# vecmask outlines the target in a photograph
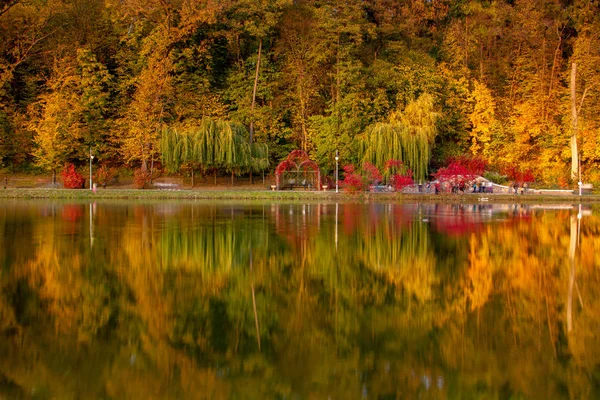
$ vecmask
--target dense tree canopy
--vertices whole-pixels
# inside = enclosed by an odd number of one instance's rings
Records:
[[[327,171],[333,169],[336,148],[344,162],[360,164],[365,156],[360,150],[367,137],[384,126],[401,135],[393,140],[414,141],[409,135],[428,136],[425,158],[429,174],[449,156],[474,154],[494,163],[515,164],[533,169],[542,182],[568,184],[574,134],[584,180],[600,182],[600,102],[600,38],[600,5],[585,0],[499,0],[323,1],[259,0],[170,0],[166,1],[54,0],[44,2],[12,0],[0,4],[0,163],[17,169],[35,165],[49,170],[68,162],[81,163],[91,145],[101,162],[145,167],[150,160],[160,160],[162,133],[183,126],[198,126],[204,117],[245,125],[249,141],[268,145],[273,166],[292,149],[303,148]],[[570,96],[570,70],[576,62],[575,96]]]

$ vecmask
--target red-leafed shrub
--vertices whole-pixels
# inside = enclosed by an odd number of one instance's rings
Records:
[[[470,171],[465,167],[459,163],[453,162],[448,167],[444,168],[440,168],[433,176],[440,182],[449,184],[453,191],[464,190],[468,185],[472,181],[476,178],[476,175]]]
[[[369,162],[365,162],[363,165],[364,180],[367,185],[376,185],[380,183],[382,179],[382,175],[377,167]]]
[[[412,170],[407,167],[402,161],[398,160],[388,160],[385,165],[385,173],[392,177],[390,180],[392,185],[396,191],[400,191],[406,187],[414,184],[413,175]]]
[[[112,167],[108,167],[105,165],[103,165],[97,169],[94,179],[96,183],[104,187],[114,180],[116,175],[116,169]]]
[[[482,175],[486,170],[488,166],[487,161],[480,157],[474,156],[469,156],[463,155],[461,156],[457,156],[449,157],[446,162],[447,165],[455,164],[463,167],[473,175]]]
[[[391,177],[391,183],[395,190],[397,191],[401,191],[406,187],[414,184],[413,175],[412,171],[409,168],[405,174],[396,174]]]
[[[139,189],[142,189],[150,187],[152,177],[150,172],[141,168],[135,170],[134,175],[134,186]]]
[[[60,175],[62,179],[64,187],[70,189],[80,189],[84,187],[85,180],[83,176],[75,170],[75,166],[71,163],[67,163],[61,172]]]
[[[519,184],[528,183],[533,182],[535,179],[533,173],[530,169],[523,170],[514,165],[510,165],[503,168],[503,173],[511,180]]]
[[[365,189],[365,184],[361,175],[355,171],[355,167],[352,165],[346,165],[341,168],[344,170],[344,178],[341,182],[341,187],[347,192],[352,193],[356,193],[357,191],[361,191]]]

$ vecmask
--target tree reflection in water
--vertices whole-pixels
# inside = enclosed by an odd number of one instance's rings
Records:
[[[1,294],[0,392],[4,397],[167,398],[360,398],[478,398],[482,397],[581,398],[598,397],[600,309],[599,274],[600,222],[597,209],[500,205],[397,204],[380,203],[248,204],[180,203],[142,204],[99,203],[95,205],[23,202],[0,202]]]

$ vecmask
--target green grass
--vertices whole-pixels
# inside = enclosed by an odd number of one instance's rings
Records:
[[[356,201],[376,201],[380,200],[402,202],[442,202],[465,203],[533,203],[600,203],[600,195],[540,195],[530,194],[524,195],[502,194],[413,194],[391,193],[362,193],[353,195],[345,193],[307,191],[236,190],[232,189],[214,190],[167,190],[109,189],[98,189],[95,194],[90,190],[27,188],[21,189],[0,189],[0,199],[133,199],[166,200],[173,199],[234,200],[333,200]]]

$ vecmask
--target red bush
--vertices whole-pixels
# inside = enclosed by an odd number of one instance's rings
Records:
[[[347,192],[352,193],[356,193],[357,191],[361,191],[365,189],[365,184],[361,175],[355,172],[355,167],[352,165],[346,165],[342,168],[345,173],[343,179],[340,184],[343,189]]]
[[[85,181],[84,177],[75,170],[75,166],[71,163],[67,163],[61,172],[60,175],[62,179],[64,187],[70,189],[80,189],[84,187]]]
[[[104,187],[112,181],[115,177],[117,172],[115,168],[111,167],[107,167],[106,165],[102,165],[102,166],[98,168],[94,177],[94,181],[100,185]]]
[[[414,184],[413,175],[412,171],[409,168],[405,174],[396,174],[391,177],[391,181],[392,185],[396,191],[400,191],[406,187],[411,185]]]
[[[486,170],[488,166],[487,161],[480,157],[475,156],[471,156],[461,155],[463,156],[449,157],[446,162],[449,165],[454,164],[459,165],[463,167],[473,175],[482,175]]]
[[[377,167],[369,162],[365,162],[363,165],[364,178],[367,185],[376,185],[380,183],[382,179],[382,176],[380,172]]]
[[[134,175],[134,186],[139,189],[149,188],[152,178],[151,173],[148,171],[141,168],[135,170]]]
[[[528,183],[533,182],[535,179],[533,173],[530,169],[522,170],[515,165],[511,165],[503,168],[503,174],[507,176],[511,180],[519,184]]]
[[[466,188],[468,183],[476,178],[476,174],[475,174],[470,171],[465,167],[457,162],[452,162],[448,167],[444,168],[440,168],[433,176],[437,179],[442,183],[447,183],[454,189],[462,189]]]
[[[400,191],[406,187],[414,184],[413,175],[412,170],[407,167],[401,160],[388,160],[385,164],[385,172],[391,175],[391,183],[396,191]]]

